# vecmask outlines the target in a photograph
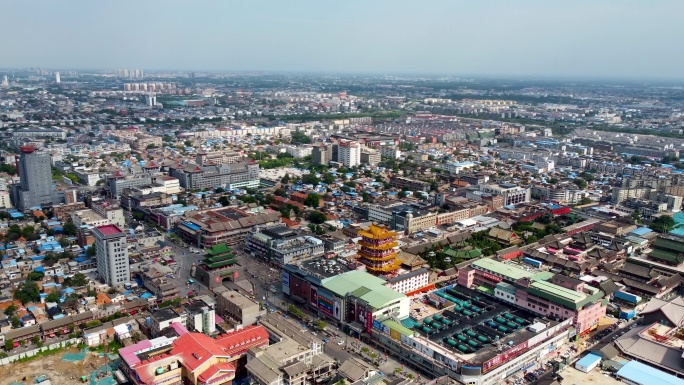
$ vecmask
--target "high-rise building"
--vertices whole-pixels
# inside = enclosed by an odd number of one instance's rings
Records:
[[[156,95],[153,93],[146,95],[146,103],[148,107],[153,107],[157,105],[157,102]]]
[[[323,144],[319,146],[314,146],[311,153],[312,159],[312,163],[317,164],[325,165],[327,166],[331,159],[331,150]]]
[[[108,285],[112,287],[120,287],[129,282],[130,282],[130,272],[127,243],[125,233],[117,226],[112,224],[96,227],[93,231],[95,241],[96,259],[98,276]]]
[[[55,72],[55,81],[56,83],[60,83],[61,82],[60,73],[61,72]]]
[[[0,86],[4,87],[8,87],[9,85],[8,79],[7,75],[4,75],[2,79],[2,84],[1,82]]]
[[[12,186],[12,199],[16,207],[20,210],[24,211],[35,206],[52,205],[54,200],[53,193],[51,170],[51,159],[49,154],[37,153],[34,146],[23,146],[19,148],[21,153],[17,167],[20,178],[20,183]]]
[[[360,163],[361,149],[359,143],[354,141],[340,141],[338,148],[338,157],[337,161],[342,164],[346,167],[351,167],[358,166]]]

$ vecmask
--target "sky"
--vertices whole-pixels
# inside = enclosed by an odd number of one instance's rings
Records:
[[[3,42],[0,51],[0,67],[40,67],[50,69],[98,69],[141,68],[147,70],[228,71],[280,71],[337,73],[439,74],[452,75],[653,78],[684,78],[684,1],[678,0],[267,0],[0,0],[0,33]]]

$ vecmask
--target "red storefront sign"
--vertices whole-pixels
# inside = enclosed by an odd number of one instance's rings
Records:
[[[486,272],[482,272],[482,275],[486,278],[491,281],[497,282],[497,283],[502,281],[502,278]]]
[[[523,353],[527,350],[528,346],[528,341],[526,341],[516,346],[503,353],[498,355],[491,359],[483,363],[482,368],[482,372],[483,374],[495,368],[513,358]]]

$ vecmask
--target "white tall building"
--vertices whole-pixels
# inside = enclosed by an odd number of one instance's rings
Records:
[[[346,167],[353,167],[359,165],[361,162],[361,147],[358,142],[354,141],[341,141],[338,146],[338,162],[342,163]]]
[[[55,72],[55,81],[56,83],[60,83],[61,82],[60,73],[61,72]]]
[[[153,107],[157,105],[157,102],[156,95],[153,93],[146,95],[146,103],[148,107]]]
[[[97,271],[100,278],[108,285],[112,287],[121,287],[130,281],[130,271],[127,247],[126,236],[124,232],[116,225],[106,225],[93,228],[96,254]]]
[[[1,82],[0,86],[4,87],[8,87],[9,85],[8,79],[7,75],[4,75],[2,79],[2,84]]]

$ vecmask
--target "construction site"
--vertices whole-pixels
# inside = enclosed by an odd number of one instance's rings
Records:
[[[72,347],[53,354],[31,358],[30,360],[17,362],[8,365],[0,366],[0,385],[20,385],[37,384],[52,385],[77,384],[100,385],[112,385],[117,384],[113,372],[117,369],[119,361],[118,356],[112,355],[105,357],[103,353],[83,350],[76,347]]]

